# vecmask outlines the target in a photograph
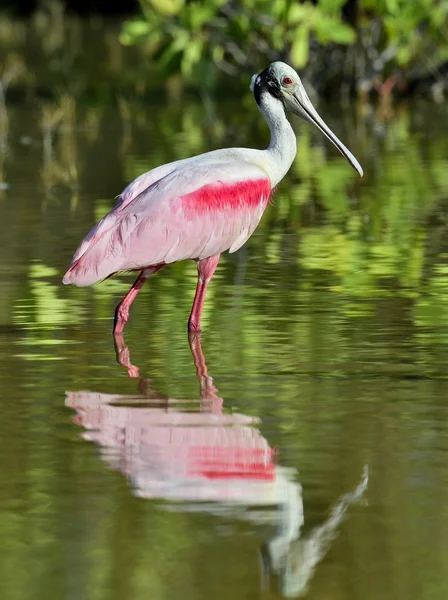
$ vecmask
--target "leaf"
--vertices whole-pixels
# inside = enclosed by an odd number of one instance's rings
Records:
[[[293,64],[299,67],[304,67],[308,61],[309,51],[309,27],[306,25],[301,25],[296,31],[296,36],[292,44],[290,53]]]
[[[438,5],[432,7],[430,14],[431,21],[436,28],[442,28],[446,22],[448,17],[448,2],[445,2]]]
[[[404,66],[408,64],[412,56],[412,50],[410,45],[407,45],[400,47],[396,55],[397,62],[400,66]]]
[[[244,37],[249,34],[252,28],[252,24],[250,19],[248,15],[244,14],[239,14],[232,20],[232,24],[237,30],[239,36]]]
[[[163,72],[166,77],[178,74],[180,70],[181,66],[182,57],[182,53],[183,52],[179,51],[174,53],[172,52],[166,53],[162,58],[161,63],[163,70]]]
[[[123,24],[123,26],[119,36],[119,40],[121,44],[125,45],[131,45],[136,43],[146,36],[147,36],[150,31],[152,27],[148,21],[140,19],[137,20],[127,21]]]
[[[184,0],[149,0],[153,8],[160,14],[166,16],[171,16],[178,15],[184,6]]]
[[[215,64],[219,63],[223,60],[224,56],[224,49],[221,44],[217,44],[213,46],[212,51],[212,58]]]
[[[199,31],[205,25],[209,23],[216,15],[216,8],[211,5],[202,5],[198,3],[195,3],[188,6],[189,10],[189,18],[190,24],[192,31]]]
[[[339,13],[344,5],[346,4],[346,0],[320,0],[318,4],[319,10],[325,13],[335,15]]]
[[[387,11],[391,14],[396,14],[398,13],[400,8],[399,5],[399,0],[385,0],[386,7]]]
[[[272,3],[271,14],[274,18],[276,22],[280,22],[284,20],[287,16],[291,6],[292,0],[277,0]]]
[[[273,48],[279,51],[283,50],[284,44],[284,28],[280,25],[276,25],[271,31],[271,44]]]
[[[296,3],[291,6],[287,16],[287,21],[289,25],[301,23],[309,18],[314,10],[313,7],[306,3],[302,4]]]
[[[354,43],[356,39],[356,35],[354,30],[348,25],[343,23],[335,23],[331,30],[329,40],[341,44],[348,45]]]
[[[201,39],[196,38],[196,39],[191,40],[189,44],[185,47],[181,63],[182,74],[187,77],[190,77],[196,64],[200,61],[203,47],[203,43]]]
[[[356,35],[353,29],[348,25],[342,22],[337,18],[324,15],[317,15],[317,18],[313,19],[313,29],[319,41],[323,44],[330,42],[335,42],[341,44],[352,44],[356,39]]]
[[[171,60],[173,56],[179,53],[182,53],[187,46],[189,42],[189,37],[188,32],[183,30],[179,30],[177,34],[173,39],[167,46],[161,55],[160,60],[162,64],[167,63]]]

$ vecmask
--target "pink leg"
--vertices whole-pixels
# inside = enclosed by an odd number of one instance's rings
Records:
[[[129,310],[132,303],[135,299],[148,277],[163,267],[165,265],[159,265],[151,267],[142,270],[137,279],[129,291],[120,303],[117,305],[115,313],[113,333],[115,336],[122,334],[125,325],[129,317]]]
[[[209,258],[197,261],[198,269],[198,281],[194,300],[188,324],[188,332],[201,332],[200,323],[201,316],[204,302],[208,285],[214,273],[220,258],[220,254]]]

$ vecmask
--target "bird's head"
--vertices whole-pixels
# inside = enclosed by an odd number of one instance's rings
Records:
[[[286,111],[290,111],[313,124],[330,140],[358,173],[362,176],[364,170],[353,155],[329,128],[314,108],[296,71],[288,65],[280,61],[276,61],[259,74],[253,75],[250,86],[258,106],[262,108],[264,100],[268,95],[280,101]]]

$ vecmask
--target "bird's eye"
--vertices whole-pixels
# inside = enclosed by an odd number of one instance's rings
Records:
[[[291,77],[285,76],[282,81],[283,85],[288,86],[292,85],[293,83],[293,79]]]

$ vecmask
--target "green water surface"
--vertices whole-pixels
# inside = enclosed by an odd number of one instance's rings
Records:
[[[157,165],[222,146],[264,146],[268,132],[251,101],[217,105],[212,115],[198,102],[161,106],[130,104],[125,108],[78,106],[71,97],[60,102],[61,120],[56,129],[33,103],[10,107],[0,150],[0,595],[1,599],[172,600],[303,597],[324,600],[445,600],[448,596],[448,377],[448,138],[441,124],[446,121],[446,109],[416,102],[386,111],[320,106],[320,112],[362,163],[366,175],[362,180],[317,132],[298,122],[298,156],[254,235],[238,253],[224,256],[211,285],[204,312],[201,348],[212,384],[200,364],[198,377],[185,330],[195,286],[195,263],[173,265],[150,279],[132,308],[123,348],[142,378],[130,378],[125,367],[117,364],[111,329],[114,307],[133,281],[133,275],[122,275],[90,288],[63,287],[60,281],[77,245],[91,227],[114,203],[114,198],[132,178]],[[179,464],[192,447],[209,454],[217,431],[236,440],[240,467],[250,443],[263,446],[263,467],[270,475],[253,495],[253,478],[240,471],[236,488],[231,479],[185,475],[182,483],[166,470]],[[167,459],[164,453],[178,432],[186,437],[175,456]],[[166,421],[157,431],[166,441],[155,446],[154,415]],[[286,482],[278,503],[269,496],[279,480]],[[94,430],[86,429],[88,418],[95,416]],[[240,502],[228,501],[237,487]],[[191,430],[186,415],[200,424]],[[77,408],[68,406],[76,392]]]

